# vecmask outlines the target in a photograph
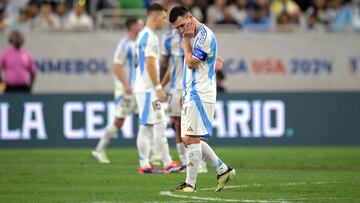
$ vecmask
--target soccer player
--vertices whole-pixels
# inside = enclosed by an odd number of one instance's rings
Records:
[[[182,143],[180,131],[181,129],[181,109],[178,103],[179,99],[182,95],[183,90],[182,84],[183,72],[184,54],[182,46],[183,37],[180,35],[176,29],[171,29],[163,35],[162,39],[161,48],[161,65],[166,68],[166,72],[162,81],[162,86],[164,87],[170,82],[170,90],[168,94],[168,107],[167,112],[171,119],[174,124],[175,130],[176,145],[180,160],[186,168],[187,162],[187,157],[185,147],[183,143]]]
[[[204,137],[210,137],[212,133],[212,123],[214,116],[216,97],[216,81],[215,66],[217,47],[216,39],[214,34],[208,27],[201,23],[192,16],[187,8],[180,6],[173,8],[170,13],[169,20],[173,27],[178,29],[179,33],[183,35],[184,39],[183,44],[185,60],[184,70],[183,85],[184,90],[182,99],[181,132],[183,140],[187,150],[188,158],[188,163],[186,180],[181,185],[177,187],[175,191],[188,192],[196,192],[196,182],[199,164],[202,159],[206,161],[208,165],[216,168],[218,174],[217,179],[217,185],[215,191],[221,191],[229,180],[235,176],[235,170],[226,165],[215,153],[207,143],[200,139]]]
[[[121,39],[117,46],[114,56],[114,65],[113,70],[115,77],[115,91],[114,91],[116,107],[115,108],[115,118],[113,122],[106,127],[104,136],[100,140],[97,145],[96,149],[92,151],[92,154],[97,161],[101,163],[111,163],[107,156],[105,152],[107,146],[112,138],[116,138],[118,134],[118,130],[122,127],[126,116],[136,111],[136,103],[135,98],[133,94],[133,87],[135,79],[135,66],[134,62],[135,48],[135,44],[136,38],[138,34],[143,27],[143,21],[138,19],[127,19],[125,23],[127,30],[127,36]]]
[[[150,165],[149,160],[151,132],[153,134],[155,143],[159,150],[164,167],[163,172],[166,173],[178,171],[180,169],[179,164],[174,162],[170,156],[168,143],[164,132],[166,127],[164,109],[161,102],[166,102],[166,96],[164,90],[159,81],[159,72],[160,44],[158,38],[154,32],[163,28],[166,22],[167,16],[166,10],[159,4],[152,4],[147,11],[147,16],[146,25],[140,32],[136,42],[136,55],[137,61],[135,86],[134,90],[139,111],[139,117],[140,123],[137,141],[137,146],[139,154],[139,158],[140,166],[138,171],[140,174],[149,173],[158,173],[158,170]]]

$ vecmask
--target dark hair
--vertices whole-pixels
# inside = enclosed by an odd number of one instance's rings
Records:
[[[177,6],[173,8],[170,12],[169,19],[170,23],[174,23],[177,19],[177,18],[181,16],[185,16],[189,11],[186,7],[182,6]]]
[[[150,5],[147,10],[147,15],[152,14],[150,13],[157,12],[166,11],[166,10],[162,5],[155,3],[151,5]]]
[[[137,18],[127,18],[125,22],[125,25],[128,30],[129,30],[132,25],[138,22],[139,19]]]

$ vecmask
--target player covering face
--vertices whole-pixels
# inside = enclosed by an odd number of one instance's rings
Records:
[[[175,191],[186,192],[196,192],[196,182],[200,161],[204,160],[212,167],[216,168],[218,174],[217,179],[217,185],[215,191],[221,191],[225,185],[235,174],[235,170],[229,167],[219,158],[208,144],[200,139],[210,137],[212,133],[212,122],[214,118],[216,98],[216,80],[215,67],[217,47],[217,42],[214,33],[206,26],[202,24],[191,15],[187,8],[179,6],[172,9],[170,13],[169,20],[173,27],[177,29],[184,38],[183,43],[185,60],[183,74],[183,95],[180,102],[182,104],[181,125],[181,134],[184,145],[185,144],[188,157],[188,163],[186,179]]]

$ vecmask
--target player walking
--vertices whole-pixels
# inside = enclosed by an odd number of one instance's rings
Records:
[[[135,48],[135,41],[138,34],[143,26],[143,21],[136,19],[128,19],[125,23],[127,30],[127,36],[120,40],[117,46],[114,56],[114,65],[113,70],[115,77],[115,89],[114,93],[116,106],[115,109],[115,117],[114,122],[110,124],[106,127],[104,136],[100,140],[97,145],[96,149],[92,151],[92,154],[97,161],[101,163],[111,163],[107,156],[105,152],[107,146],[112,138],[116,138],[118,134],[118,131],[123,125],[125,117],[136,111],[136,103],[134,95],[132,94],[135,77],[135,66],[134,62]]]
[[[214,116],[216,97],[216,81],[215,66],[217,47],[216,39],[214,34],[208,27],[201,23],[192,16],[187,8],[180,6],[173,8],[170,13],[169,20],[173,27],[177,29],[185,37],[183,42],[185,61],[184,69],[183,86],[184,90],[182,100],[181,131],[183,141],[187,148],[188,160],[187,174],[185,182],[178,187],[175,191],[188,192],[196,192],[196,181],[200,162],[203,158],[209,166],[216,168],[218,174],[217,179],[217,185],[215,191],[221,191],[224,187],[228,180],[235,176],[235,170],[229,167],[219,158],[208,144],[200,139],[203,137],[210,137],[212,133],[212,123]]]

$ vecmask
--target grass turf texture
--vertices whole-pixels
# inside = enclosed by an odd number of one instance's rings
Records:
[[[237,176],[228,184],[235,187],[225,189],[219,194],[205,188],[214,188],[216,183],[216,173],[212,169],[206,174],[202,174],[198,176],[197,192],[193,194],[172,193],[183,198],[160,195],[159,191],[165,191],[175,188],[185,178],[185,174],[141,175],[137,175],[137,152],[135,148],[119,149],[109,149],[108,154],[112,161],[111,165],[100,165],[90,156],[90,149],[16,149],[0,150],[0,202],[145,202],[210,201],[219,198],[215,202],[233,201],[246,202],[255,202],[259,201],[270,202],[360,202],[360,147],[315,147],[267,148],[263,147],[249,148],[214,148],[219,156],[227,163],[237,169]],[[171,154],[177,158],[175,150]]]

